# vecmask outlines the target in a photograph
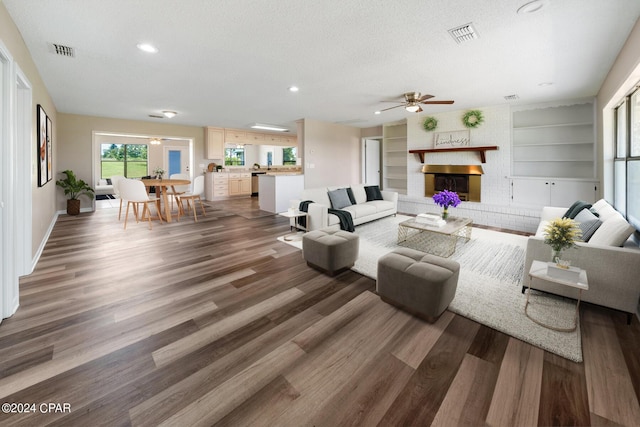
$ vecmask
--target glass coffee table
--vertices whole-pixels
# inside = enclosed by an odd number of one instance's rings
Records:
[[[465,243],[470,240],[473,222],[471,218],[455,217],[449,217],[446,221],[445,225],[441,227],[434,225],[418,222],[414,217],[399,224],[398,233],[398,244],[407,247],[443,257],[450,257],[455,251],[458,239],[464,239]]]

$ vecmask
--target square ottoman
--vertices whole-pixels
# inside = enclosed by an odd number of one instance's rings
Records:
[[[399,248],[381,257],[378,261],[376,290],[382,300],[430,322],[435,321],[449,305],[454,298],[458,280],[460,266],[457,262],[408,248]]]
[[[308,265],[331,275],[334,275],[353,266],[358,256],[359,246],[359,235],[340,230],[316,230],[304,234],[302,240],[302,254]]]

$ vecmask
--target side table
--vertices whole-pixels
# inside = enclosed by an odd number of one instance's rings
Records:
[[[576,330],[579,311],[579,307],[581,296],[583,290],[588,290],[588,285],[587,274],[585,270],[580,269],[580,274],[577,282],[565,281],[548,275],[547,270],[548,266],[546,262],[535,260],[532,263],[529,273],[530,279],[534,278],[551,282],[558,284],[576,288],[579,290],[574,319],[574,325],[570,328],[559,328],[549,325],[531,317],[527,311],[529,303],[529,297],[531,290],[531,281],[529,281],[528,289],[525,307],[525,315],[534,322],[546,328],[561,332],[571,332]]]
[[[278,213],[279,216],[282,216],[290,219],[290,230],[292,233],[284,236],[284,240],[291,241],[298,237],[297,230],[300,230],[305,232],[308,231],[307,227],[303,226],[298,223],[298,218],[303,217],[308,221],[308,213],[303,211],[295,210],[289,210],[289,211]],[[296,232],[292,231],[296,230]]]

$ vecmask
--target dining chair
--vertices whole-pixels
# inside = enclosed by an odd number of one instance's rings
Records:
[[[120,194],[118,186],[118,182],[123,179],[127,179],[123,176],[119,175],[114,175],[110,177],[115,197],[120,199],[120,201],[118,219],[119,221],[121,218],[122,202],[122,198]]]
[[[166,189],[167,195],[171,197],[171,208],[173,211],[173,205],[174,199],[177,199],[177,196],[188,192],[190,188],[189,184],[184,185],[178,185],[172,186]],[[179,173],[171,174],[169,178],[172,179],[183,179],[187,180],[190,179],[189,174]]]
[[[127,200],[127,205],[124,224],[124,229],[126,229],[130,205],[133,205],[133,211],[137,223],[141,219],[148,219],[149,223],[149,228],[152,229],[151,219],[151,212],[149,208],[149,204],[155,204],[156,210],[160,221],[162,224],[162,219],[160,209],[160,199],[148,196],[144,183],[138,180],[130,179],[123,179],[117,182],[122,200]],[[141,216],[139,218],[139,205],[144,205]]]
[[[196,203],[195,205],[196,200],[200,202],[201,207],[203,216],[207,216],[205,210],[201,197],[204,193],[204,175],[199,175],[194,179],[193,184],[193,188],[191,192],[182,194],[177,196],[178,210],[178,218],[184,214],[184,207],[182,203],[184,199],[187,203],[187,208],[193,210],[194,217],[194,221],[197,222]]]

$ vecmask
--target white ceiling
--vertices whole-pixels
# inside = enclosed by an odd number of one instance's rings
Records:
[[[393,105],[379,101],[399,97],[408,90],[436,95],[434,100],[454,99],[456,104],[425,106],[422,115],[507,103],[524,104],[595,96],[640,13],[640,0],[543,0],[545,6],[536,13],[518,14],[517,9],[530,0],[179,0],[3,0],[25,41],[59,112],[190,125],[244,128],[255,122],[284,125],[295,131],[295,120],[303,118],[367,127],[401,119],[410,114],[399,108],[374,116],[373,112]],[[457,45],[446,30],[472,22],[480,38]],[[50,52],[48,43],[64,44],[75,49],[75,58],[58,56]],[[160,51],[154,55],[136,49],[140,42],[153,43]],[[179,115],[172,119],[148,118],[165,110],[176,110]],[[286,90],[291,84],[301,87],[297,94]],[[504,96],[518,94],[518,101],[505,101]]]

